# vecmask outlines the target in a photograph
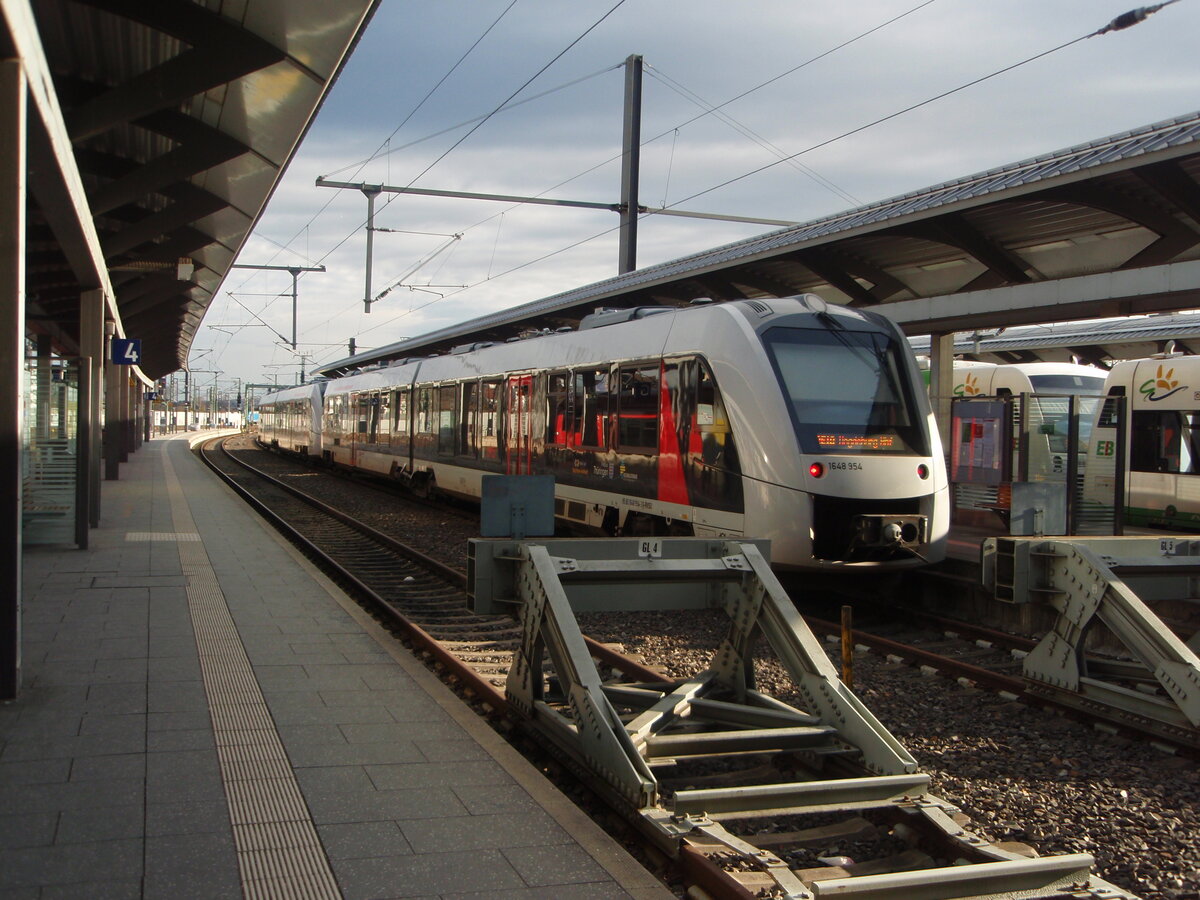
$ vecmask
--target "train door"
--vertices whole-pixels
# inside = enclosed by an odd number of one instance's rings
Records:
[[[511,376],[507,380],[505,414],[508,421],[505,433],[507,450],[506,457],[506,474],[530,474],[532,455],[532,410],[533,376],[529,375]]]

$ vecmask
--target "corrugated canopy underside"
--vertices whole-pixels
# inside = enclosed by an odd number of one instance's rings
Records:
[[[126,335],[143,338],[143,371],[156,378],[183,365],[200,321],[378,0],[37,0],[32,9]],[[96,285],[81,284],[72,249],[54,229],[64,212],[48,192],[39,192],[43,168],[55,162],[31,152],[27,270],[30,319],[54,334],[66,352],[77,337],[79,293]],[[189,276],[178,264],[189,259],[195,269]]]

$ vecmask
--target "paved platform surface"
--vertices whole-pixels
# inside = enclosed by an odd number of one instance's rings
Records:
[[[19,699],[0,706],[0,898],[132,897],[541,898],[670,898],[666,890],[314,568],[257,519],[192,456],[183,438],[148,442],[121,467],[121,480],[103,484],[102,521],[87,550],[27,547],[24,560],[23,689]]]

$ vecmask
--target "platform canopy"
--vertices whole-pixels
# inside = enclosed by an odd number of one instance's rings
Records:
[[[0,0],[0,58],[19,58],[29,85],[27,288],[28,317],[31,330],[51,334],[60,353],[71,355],[77,347],[80,292],[101,289],[117,334],[143,339],[142,372],[153,379],[182,366],[204,313],[379,0]]]
[[[966,360],[997,363],[1076,362],[1110,368],[1115,361],[1144,358],[1163,353],[1180,353],[1190,355],[1200,354],[1200,313],[1182,313],[1178,314],[1158,314],[1125,318],[994,329],[958,333],[954,339],[953,354]],[[909,338],[914,351],[920,355],[930,353],[930,340],[926,335]]]
[[[504,340],[532,330],[573,326],[595,308],[685,304],[703,296],[718,301],[746,298],[765,299],[812,291],[832,303],[875,309],[894,319],[910,334],[943,333],[1018,324],[1200,307],[1200,112],[1066,149],[643,269],[330,364],[319,371],[332,375],[381,360],[445,351],[462,343]]]

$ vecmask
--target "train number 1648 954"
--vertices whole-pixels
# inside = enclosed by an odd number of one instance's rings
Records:
[[[862,470],[863,466],[861,462],[855,461],[831,461],[830,466],[831,470]]]

